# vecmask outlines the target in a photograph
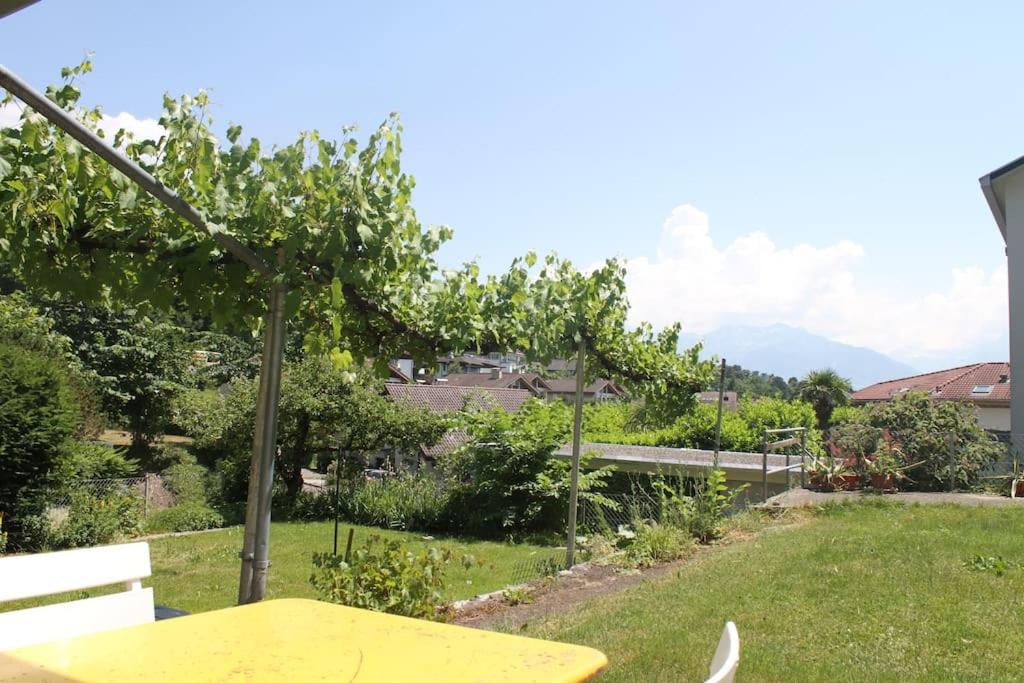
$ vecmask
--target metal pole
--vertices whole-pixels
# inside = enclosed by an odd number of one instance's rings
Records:
[[[273,488],[273,475],[285,321],[283,316],[285,288],[276,283],[271,290],[266,322],[253,445],[250,467],[250,475],[241,563],[238,600],[240,605],[261,600],[265,593],[266,574],[268,569],[270,505]]]
[[[577,353],[576,372],[575,403],[572,450],[571,473],[568,524],[566,568],[574,567],[575,542],[577,519],[577,509],[580,456],[584,379],[585,342],[581,334]]]
[[[949,476],[948,491],[952,492],[955,487],[955,452],[956,434],[951,433],[947,436],[949,455]]]
[[[335,484],[334,519],[333,550],[333,556],[337,558],[338,550],[339,515],[340,505],[340,470],[342,449],[339,442],[335,468]]]
[[[805,462],[805,458],[807,453],[806,446],[806,440],[807,432],[804,430],[801,437],[801,460],[800,481],[801,489],[806,485]]]
[[[178,196],[174,191],[166,187],[150,174],[99,137],[65,110],[34,89],[5,67],[0,64],[0,85],[23,101],[53,124],[67,133],[137,184],[148,193],[198,229],[210,236],[233,255],[264,276],[272,276],[272,269],[251,250],[236,239],[220,231],[211,229],[200,212]]]
[[[280,285],[272,285],[265,337],[249,490],[239,592],[239,603],[262,598],[268,562],[265,555],[258,560],[256,556],[268,550],[270,505],[269,498],[273,481],[273,461],[284,332],[283,328],[284,288]],[[66,111],[33,88],[4,66],[0,65],[0,85],[123,174],[182,218],[209,236],[234,256],[265,277],[272,277],[275,271],[250,249],[233,237],[210,227],[200,212],[119,151],[104,141]],[[266,500],[258,500],[265,490],[269,493]],[[254,561],[258,564],[258,577],[253,572]]]
[[[726,364],[724,357],[721,362],[719,389],[718,396],[717,417],[715,437],[715,446],[713,460],[713,469],[718,469],[719,461],[720,441],[723,411],[724,387]]]
[[[767,501],[768,497],[768,441],[769,435],[767,430],[764,435],[762,465],[762,475],[763,479],[762,484],[762,493],[763,497],[762,502]]]
[[[276,441],[285,331],[284,307],[286,291],[284,285],[276,284],[272,286],[272,298],[271,317],[274,330],[271,365],[268,369],[269,382],[262,448],[261,467],[255,544],[252,568],[253,576],[248,602],[256,602],[264,599],[269,565],[269,548],[275,459],[278,450]]]
[[[143,516],[144,518],[148,517],[149,499],[150,478],[150,474],[146,472],[144,479],[144,512]]]

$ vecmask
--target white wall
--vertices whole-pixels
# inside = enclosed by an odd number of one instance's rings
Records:
[[[1024,302],[1021,297],[1024,293],[1024,173],[1019,169],[1006,177],[1005,194],[1005,209],[1009,288],[1010,368],[1024,368],[1024,314],[1020,313]],[[1021,425],[1024,432],[1024,391],[1012,391],[1011,402],[1011,424]],[[1024,434],[1013,434],[1011,440],[1016,448],[1024,447]],[[1017,383],[1012,377],[1010,382]]]
[[[1009,432],[1011,424],[1011,416],[1010,407],[1006,406],[1000,407],[975,406],[975,410],[979,423],[984,429],[1005,432]]]

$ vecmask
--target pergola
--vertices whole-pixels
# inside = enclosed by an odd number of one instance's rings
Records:
[[[97,136],[72,116],[4,66],[0,64],[0,85],[130,179],[145,191],[199,230],[209,235],[236,258],[266,278],[268,287],[268,301],[251,462],[243,547],[240,554],[241,564],[238,599],[240,604],[258,601],[264,597],[269,560],[269,539],[278,407],[285,329],[283,313],[286,290],[284,285],[272,283],[275,268],[233,237],[211,229],[201,213],[143,169]],[[0,18],[10,15],[39,0],[0,0]]]
[[[198,211],[146,171],[109,145],[69,114],[4,66],[0,64],[0,85],[119,171],[156,199],[201,231],[209,235],[235,257],[266,278],[268,285],[268,300],[252,453],[238,596],[239,604],[259,601],[264,597],[269,561],[269,539],[274,473],[274,461],[285,329],[284,317],[285,285],[274,283],[275,268],[233,237],[212,229]],[[574,564],[585,358],[585,343],[581,340],[577,347],[576,378],[567,541],[567,567]],[[7,16],[39,0],[0,0],[0,18]]]

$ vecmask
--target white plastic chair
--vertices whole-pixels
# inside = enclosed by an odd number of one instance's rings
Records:
[[[725,624],[719,643],[709,668],[709,677],[705,683],[733,683],[736,672],[738,668],[740,655],[740,644],[737,626],[731,621]]]
[[[149,545],[144,542],[127,544],[0,558],[0,603],[119,583],[124,583],[126,591],[112,594],[8,612],[0,613],[0,651],[97,632],[117,629],[154,621],[154,601],[152,588],[142,588],[141,579],[151,575]]]

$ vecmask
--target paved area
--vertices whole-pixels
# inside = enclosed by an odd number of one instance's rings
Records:
[[[895,494],[880,494],[864,491],[838,492],[816,492],[801,488],[794,488],[769,498],[762,507],[775,508],[786,508],[815,506],[831,501],[838,502],[855,500],[863,498],[879,499],[904,504],[955,504],[967,506],[1012,506],[1024,509],[1024,498],[1011,498],[997,495],[973,493],[915,492],[902,492]]]

